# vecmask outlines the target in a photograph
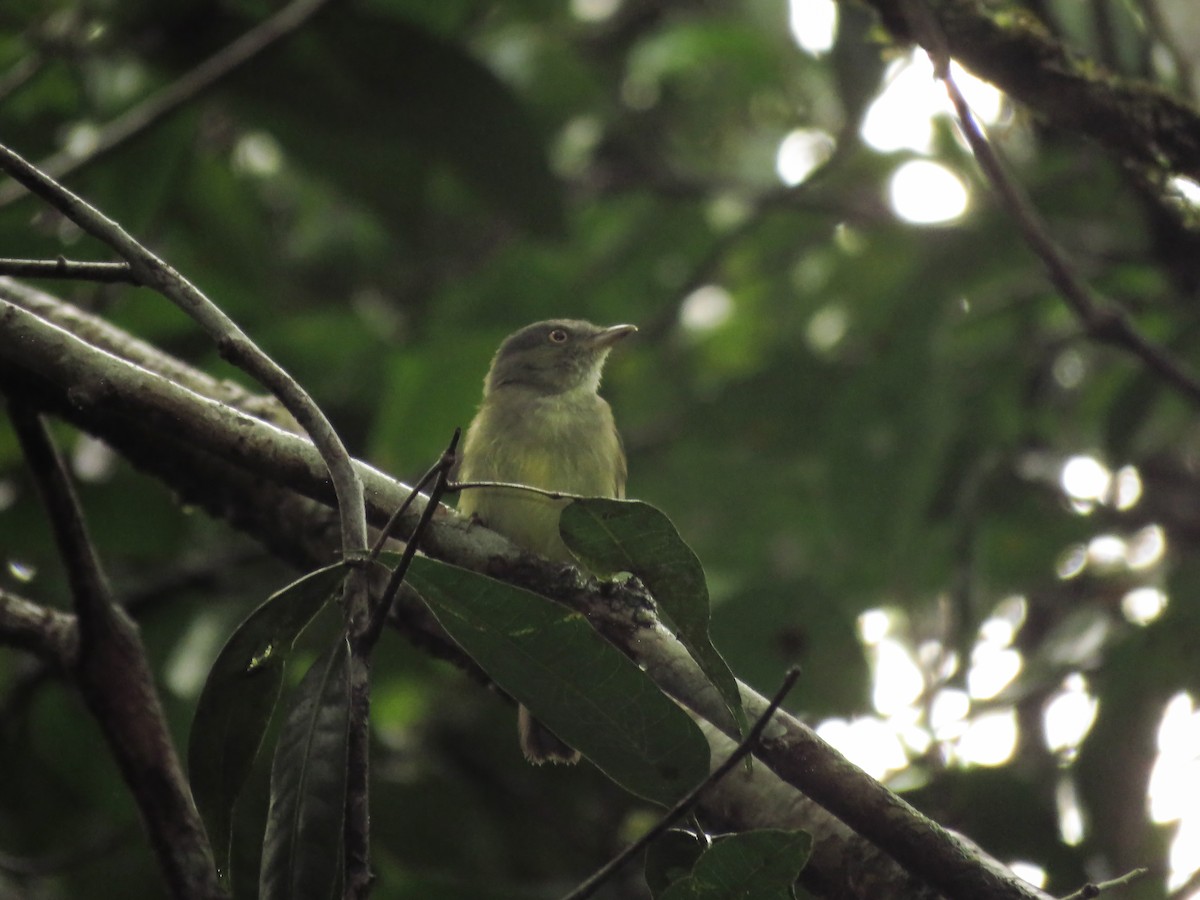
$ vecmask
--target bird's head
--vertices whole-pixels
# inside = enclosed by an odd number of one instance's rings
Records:
[[[582,320],[554,319],[531,324],[517,331],[504,340],[494,357],[485,382],[485,393],[508,386],[531,388],[544,394],[558,394],[580,389],[589,389],[594,392],[599,386],[604,362],[614,344],[637,330],[634,325],[598,326]]]

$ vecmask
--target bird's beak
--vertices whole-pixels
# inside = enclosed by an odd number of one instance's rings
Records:
[[[595,346],[600,347],[610,347],[622,339],[638,331],[637,327],[631,324],[622,324],[609,327],[597,334],[594,339]]]

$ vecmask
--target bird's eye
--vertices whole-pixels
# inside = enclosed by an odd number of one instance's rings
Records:
[[[564,343],[568,340],[569,336],[566,330],[559,328],[561,329],[555,329],[549,332],[548,337],[549,340],[554,343]]]

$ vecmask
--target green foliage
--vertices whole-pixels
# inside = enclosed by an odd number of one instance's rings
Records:
[[[348,729],[350,713],[349,642],[340,634],[326,653],[314,662],[297,688],[276,745],[271,778],[271,801],[264,838],[259,897],[263,900],[327,900],[340,895],[342,856],[337,850],[342,842],[348,763]]]
[[[690,875],[676,882],[657,896],[663,900],[788,900],[795,896],[793,886],[808,858],[812,843],[811,835],[799,831],[757,830],[718,838],[697,860]]]
[[[611,357],[604,386],[629,450],[629,495],[663,510],[705,570],[711,622],[668,610],[701,656],[710,639],[736,676],[767,693],[795,663],[804,673],[789,706],[819,722],[887,718],[872,705],[880,645],[863,643],[860,614],[886,609],[889,647],[907,651],[922,683],[901,724],[902,783],[922,809],[1006,859],[1025,858],[1047,869],[1047,891],[1066,896],[1096,871],[1165,866],[1170,827],[1148,821],[1145,804],[1163,706],[1182,691],[1197,696],[1195,595],[1200,588],[1196,407],[1123,352],[1091,341],[997,206],[944,118],[929,153],[877,151],[858,132],[899,48],[863,5],[840,3],[836,44],[822,56],[796,48],[780,2],[617,4],[550,2],[371,0],[331,7],[243,68],[66,180],[199,285],[317,398],[355,453],[400,476],[419,472],[473,412],[489,357],[505,333],[552,314],[638,324],[642,332]],[[387,634],[375,659],[375,897],[558,896],[638,831],[647,807],[590,768],[530,770],[516,751],[511,710],[459,672]],[[248,676],[245,667],[269,643],[282,655],[324,597],[267,604],[286,624],[252,617],[213,666],[214,639],[284,580],[234,529],[194,512],[139,469],[59,428],[105,568],[139,620],[177,743],[192,729],[191,778],[217,844],[233,829],[236,873],[258,869],[255,816],[266,803],[265,766],[250,767],[286,676],[275,661]],[[5,648],[0,667],[0,850],[30,863],[0,870],[0,894],[135,899],[163,892],[122,780],[73,694],[22,651]],[[87,138],[275,11],[279,2],[20,2],[7,3],[0,35],[0,140],[34,160]],[[1185,369],[1200,370],[1200,334],[1192,322],[1200,278],[1194,208],[1157,183],[1171,174],[1136,171],[1077,135],[1015,107],[992,129],[1012,168],[1087,281],[1126,307],[1138,327]],[[1047,29],[1113,71],[1184,93],[1196,52],[1122,4],[1049,3]],[[0,414],[0,588],[65,610],[69,584],[5,419]],[[180,312],[146,289],[50,280],[48,289],[220,377],[239,379]],[[955,223],[921,227],[897,218],[887,203],[888,180],[901,163],[925,154],[968,180],[971,208]],[[111,259],[109,252],[27,196],[0,208],[4,257]],[[498,657],[522,609],[554,640],[582,641],[582,624],[550,603],[481,588],[487,626],[439,606],[442,619]],[[1135,501],[1072,504],[1061,489],[1062,462],[1079,453],[1138,472]],[[826,130],[839,144],[835,158],[809,183],[785,188],[774,169],[780,139],[796,128]],[[969,697],[969,675],[1006,602],[1020,672],[997,697]],[[1096,721],[1078,749],[1047,748],[1043,713],[1065,685],[1079,684],[1099,702]],[[961,730],[994,712],[1019,723],[1012,759],[984,768],[962,756]],[[704,774],[692,732],[664,743],[617,732],[647,771],[664,762],[649,750],[683,742],[691,775],[641,789],[665,800]],[[1135,541],[1147,525],[1160,528],[1166,550],[1136,565],[1096,562],[1094,538]],[[500,683],[550,716],[559,704],[545,686],[488,662]],[[1167,611],[1147,625],[1122,611],[1131,588],[1162,590]],[[968,695],[966,719],[933,727],[933,712],[947,691]],[[1069,795],[1084,813],[1082,843],[1061,840],[1059,809]],[[308,628],[290,658],[314,659],[329,643]],[[630,880],[613,892],[644,899],[646,885]],[[597,728],[577,721],[578,738],[595,743]],[[1189,15],[1187,4],[1160,3],[1164,15]],[[1163,880],[1150,877],[1140,889],[1162,898]],[[1030,3],[1004,14],[1032,20]]]
[[[671,829],[654,840],[646,850],[645,875],[648,887],[656,897],[662,894],[670,885],[689,876],[697,861],[709,846],[709,841],[705,836],[681,829]]]
[[[579,614],[536,595],[464,569],[416,557],[406,579],[426,600],[447,632],[509,693],[563,740],[580,751],[611,778],[640,797],[669,805],[701,781],[708,772],[708,744],[690,718],[623,654],[600,638]]]
[[[677,631],[681,641],[722,696],[731,716],[743,735],[748,732],[748,725],[736,681],[727,664],[713,644],[709,632],[709,599],[703,569],[698,558],[682,539],[667,516],[650,505],[638,502],[596,498],[573,501],[563,512],[559,523],[562,536],[569,549],[583,562],[588,570],[603,574],[631,573],[642,580]]]
[[[281,691],[287,663],[296,638],[321,610],[345,577],[344,567],[338,564],[313,572],[270,597],[233,633],[213,665],[197,704],[188,747],[189,780],[223,876],[227,874],[233,809],[255,759]]]

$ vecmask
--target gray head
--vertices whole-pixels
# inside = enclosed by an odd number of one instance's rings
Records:
[[[507,386],[519,386],[533,389],[546,394],[555,394],[586,387],[594,391],[598,388],[604,361],[615,343],[638,329],[632,325],[620,325],[604,328],[582,320],[554,319],[531,324],[507,337],[500,346],[491,364],[485,383],[485,393]]]

